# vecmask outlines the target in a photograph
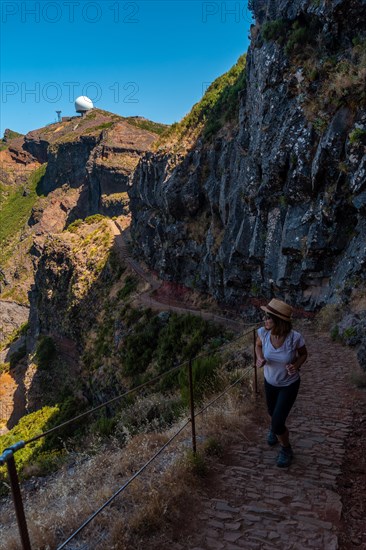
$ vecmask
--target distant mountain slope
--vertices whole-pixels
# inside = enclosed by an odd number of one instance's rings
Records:
[[[27,294],[33,281],[33,271],[41,254],[44,240],[47,235],[62,231],[66,225],[79,218],[97,213],[116,215],[129,213],[129,198],[127,192],[132,174],[143,154],[151,148],[161,132],[165,131],[167,126],[139,117],[124,117],[98,109],[94,109],[83,116],[64,118],[59,122],[34,130],[23,136],[8,131],[0,157],[0,186],[2,226],[0,232],[0,243],[3,247],[0,262],[0,297],[22,303],[28,303]]]

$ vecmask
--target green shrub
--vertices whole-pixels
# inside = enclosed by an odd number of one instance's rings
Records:
[[[0,374],[6,373],[9,372],[10,368],[10,363],[8,362],[0,362]]]
[[[70,232],[75,233],[79,227],[83,224],[83,220],[82,219],[78,219],[76,220],[67,226],[66,230]]]
[[[24,135],[22,134],[12,130],[8,130],[7,135],[7,139],[10,140],[11,140],[18,137],[22,137]]]
[[[116,418],[111,418],[104,416],[102,416],[102,417],[96,420],[91,427],[91,431],[95,433],[97,433],[105,437],[107,437],[113,434],[115,430],[116,426]]]
[[[63,403],[53,406],[45,406],[39,410],[22,417],[16,426],[5,435],[0,436],[0,452],[19,441],[25,441],[33,438],[41,434],[79,414],[85,410],[85,403],[70,395]],[[76,422],[30,444],[15,453],[15,458],[18,471],[21,475],[25,467],[34,466],[38,475],[46,475],[58,465],[60,460],[64,453],[64,440],[69,439],[71,433],[75,436],[80,436],[84,431],[87,420],[82,419]],[[0,469],[0,481],[5,481],[6,477],[6,468],[5,466]],[[0,495],[5,492],[0,490]]]
[[[350,133],[349,138],[349,140],[352,145],[365,144],[366,144],[366,130],[358,128],[356,128]]]
[[[85,223],[90,224],[88,225],[104,220],[105,218],[106,217],[100,214],[95,214],[85,218]]]
[[[59,411],[59,406],[49,407],[47,406],[35,412],[22,417],[16,426],[5,435],[0,436],[0,452],[21,440],[28,440],[45,431],[50,421]],[[41,439],[29,445],[15,453],[15,458],[18,470],[21,472],[26,464],[39,452],[45,442]],[[0,479],[5,475],[5,466],[0,469]]]
[[[300,27],[293,30],[290,35],[285,47],[285,53],[290,56],[295,50],[299,48],[303,48],[305,43],[309,42],[310,35],[309,34],[310,32],[308,28],[304,27]]]
[[[26,335],[27,332],[29,328],[29,322],[27,321],[13,331],[0,345],[0,350],[8,347],[19,338],[22,336]]]
[[[196,316],[174,314],[170,316],[168,322],[164,322],[157,316],[146,313],[139,321],[132,333],[126,336],[121,353],[124,375],[134,376],[134,386],[137,382],[137,376],[144,375],[143,381],[147,381],[151,377],[165,372],[182,361],[192,358],[209,345],[211,339],[222,335],[222,329]],[[166,390],[178,387],[178,373],[174,372],[161,379],[159,390]],[[149,369],[150,364],[153,368]]]
[[[221,444],[213,437],[209,437],[206,441],[204,445],[204,453],[209,456],[215,456],[219,457],[223,456],[223,448]]]
[[[105,219],[105,216],[104,216],[100,214],[96,214],[89,216],[84,219],[78,219],[69,224],[66,230],[70,232],[75,233],[84,223],[90,225]]]
[[[60,451],[64,451],[64,443],[67,439],[70,449],[73,441],[77,441],[85,432],[90,422],[90,417],[85,417],[55,431],[41,440],[43,444],[36,453],[36,457],[44,453]],[[47,431],[66,422],[84,412],[87,406],[86,402],[73,395],[69,394],[64,400],[55,406],[55,412],[48,420],[44,426],[42,431]]]
[[[342,339],[344,340],[348,340],[355,336],[356,336],[357,332],[356,327],[349,327],[345,329],[342,335]]]
[[[202,127],[203,137],[207,139],[211,138],[226,122],[234,117],[238,110],[238,91],[245,89],[246,83],[246,74],[245,70],[246,62],[246,56],[245,54],[240,57],[235,65],[228,71],[216,79],[207,89],[202,99],[192,107],[191,111],[178,123],[172,124],[168,130],[162,134],[162,138],[158,141],[157,145],[160,145],[174,136],[178,142],[186,136],[197,129]]]
[[[11,252],[7,247],[12,240],[20,231],[29,218],[33,207],[41,193],[42,181],[48,164],[44,164],[29,175],[26,186],[27,191],[25,194],[23,188],[18,188],[14,191],[10,193],[0,206],[1,217],[0,230],[0,248],[3,249],[1,253],[3,257],[2,261],[5,261],[8,256]]]
[[[108,129],[112,127],[114,123],[113,121],[109,121],[111,122],[106,122],[96,126],[87,128],[82,132],[87,134],[96,132],[96,131]]]
[[[328,126],[328,122],[324,118],[318,117],[313,122],[313,126],[315,130],[319,133],[323,133],[327,127]]]
[[[136,277],[131,276],[127,276],[125,282],[124,287],[118,291],[117,295],[117,299],[120,300],[124,299],[137,289],[138,283],[138,281]]]
[[[42,336],[39,340],[36,350],[35,357],[37,365],[41,369],[47,369],[49,363],[55,358],[56,354],[56,348],[54,342],[52,338],[48,336]]]
[[[205,461],[203,456],[199,453],[195,453],[192,451],[188,451],[184,459],[184,464],[187,470],[195,475],[199,477],[204,477],[207,475],[208,471],[207,465]]]
[[[148,120],[143,120],[136,118],[130,117],[132,118],[127,118],[126,121],[130,124],[134,126],[153,133],[160,135],[167,131],[167,125],[165,124],[158,123]]]
[[[117,423],[116,434],[119,439],[124,440],[127,434],[132,435],[139,433],[147,433],[153,431],[161,431],[171,425],[182,412],[182,405],[180,399],[174,396],[167,396],[160,393],[156,393],[149,395],[136,398],[134,402],[129,405],[124,406]]]
[[[194,399],[195,403],[200,403],[207,392],[212,392],[217,389],[219,381],[218,372],[218,368],[220,365],[220,359],[217,357],[205,357],[194,360],[192,366],[192,373],[194,392]],[[189,384],[188,369],[186,368],[180,371],[179,378],[181,389],[182,400],[183,404],[188,405],[190,402],[190,393]]]
[[[123,360],[123,372],[127,375],[134,375],[144,373],[151,362],[156,348],[161,327],[158,317],[153,317],[153,318],[138,324],[133,333],[126,337],[122,354]]]
[[[162,372],[172,367],[176,362],[192,358],[201,351],[205,343],[211,338],[219,336],[222,332],[220,328],[196,316],[190,315],[182,315],[172,314],[167,325],[163,327],[159,340],[156,356],[159,366],[159,371]]]
[[[278,42],[283,43],[288,27],[288,23],[284,20],[278,19],[279,20],[269,21],[264,23],[262,27],[262,35],[264,40],[267,41],[273,40]]]

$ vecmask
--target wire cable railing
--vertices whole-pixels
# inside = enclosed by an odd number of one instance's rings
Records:
[[[115,397],[92,408],[48,430],[29,439],[24,441],[24,446],[29,444],[49,435],[94,413],[132,394],[159,381],[169,374],[179,370],[183,367],[188,365],[189,360],[186,360],[166,371],[152,378],[146,382],[132,388]],[[194,360],[206,357],[225,350],[230,345],[251,333],[253,331],[250,331],[237,337],[224,344],[219,348],[195,355]]]
[[[255,357],[255,328],[249,331],[215,349],[198,354],[191,358],[154,377],[148,381],[133,388],[111,399],[52,428],[25,441],[20,441],[4,450],[0,457],[0,466],[7,464],[8,474],[17,522],[23,550],[31,550],[31,546],[21,493],[19,479],[14,456],[17,451],[28,445],[86,417],[107,406],[124,398],[129,395],[155,383],[164,377],[183,368],[184,366],[188,367],[189,392],[190,400],[190,416],[173,436],[127,481],[75,531],[56,549],[63,549],[89,525],[97,515],[101,512],[143,472],[178,436],[187,426],[191,423],[192,441],[192,451],[196,454],[196,433],[195,418],[200,415],[240,382],[254,369],[254,391],[256,396],[258,392],[257,381],[257,371]],[[253,365],[247,368],[241,376],[227,387],[218,395],[197,412],[195,412],[193,374],[192,364],[195,360],[223,352],[228,346],[250,334],[253,334]]]
[[[78,536],[83,529],[89,525],[94,518],[108,506],[110,505],[115,498],[129,486],[131,482],[139,476],[181,433],[191,422],[191,418],[188,418],[179,429],[140,469],[136,472],[97,510],[75,531],[71,534],[67,540],[57,547],[57,550],[61,550],[66,547],[68,543]],[[225,395],[231,389],[245,378],[252,368],[247,368],[243,375],[228,386],[217,396],[193,415],[196,417],[200,415],[212,405]]]

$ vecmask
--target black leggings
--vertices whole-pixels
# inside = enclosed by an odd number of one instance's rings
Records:
[[[286,431],[285,422],[296,399],[300,384],[300,378],[297,381],[288,386],[278,387],[273,386],[265,380],[264,381],[265,392],[268,412],[272,420],[272,431],[277,435],[283,435]]]

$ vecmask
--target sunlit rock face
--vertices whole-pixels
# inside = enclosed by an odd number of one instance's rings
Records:
[[[365,97],[342,96],[340,58],[348,52],[344,62],[361,70],[362,52],[365,45],[366,1],[253,0],[253,7],[257,22],[252,28],[252,41],[247,58],[247,84],[238,96],[239,108],[235,123],[229,132],[222,128],[211,141],[197,140],[187,152],[181,154],[166,152],[149,153],[140,161],[131,190],[132,233],[137,253],[165,279],[174,280],[214,295],[220,301],[235,304],[244,303],[248,297],[279,295],[308,309],[346,299],[356,285],[365,283],[366,237],[366,169],[365,150],[366,120]],[[267,37],[269,32],[280,19],[284,36]]]

